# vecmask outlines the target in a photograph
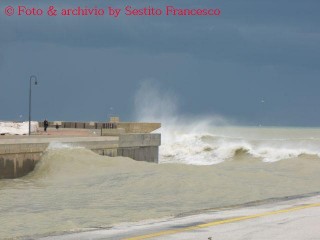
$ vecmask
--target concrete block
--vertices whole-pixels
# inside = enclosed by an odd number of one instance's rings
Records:
[[[86,122],[84,126],[86,129],[95,129],[95,122]]]
[[[122,134],[124,135],[119,135],[119,147],[131,147],[140,146],[138,147],[145,146],[160,146],[161,144],[161,135],[159,134]]]
[[[161,127],[161,123],[144,123],[126,122],[121,122],[117,123],[118,128],[124,128],[127,134],[128,133],[150,133],[160,128]]]
[[[125,130],[123,129],[112,129],[102,128],[101,131],[101,135],[104,136],[118,136],[125,133]]]
[[[70,122],[70,128],[76,128],[76,123],[74,122]]]
[[[0,159],[0,179],[7,178],[14,178],[14,162],[9,160],[4,157],[1,156]]]
[[[34,154],[25,154],[21,153],[23,154],[18,154],[0,155],[0,179],[5,178],[15,178],[24,176],[33,170],[36,164],[40,159],[40,153]]]
[[[85,123],[83,122],[76,122],[75,124],[75,128],[84,129],[85,127]]]
[[[128,148],[130,147],[122,148],[118,148],[117,153],[118,156],[122,156],[131,158],[138,161],[142,161],[158,163],[158,147],[153,146],[149,147],[138,147]]]
[[[113,157],[117,156],[117,149],[104,149],[104,154],[103,155],[111,157]]]

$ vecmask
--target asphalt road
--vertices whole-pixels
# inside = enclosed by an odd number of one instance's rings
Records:
[[[320,195],[312,195],[306,196],[301,196],[293,198],[275,199],[262,202],[251,203],[240,206],[235,206],[228,208],[212,210],[207,210],[201,213],[187,216],[149,222],[142,222],[138,224],[116,226],[110,229],[98,230],[41,238],[48,240],[114,239],[138,240],[142,239],[189,240],[248,240],[252,239],[257,240],[271,239],[276,240],[320,240]]]

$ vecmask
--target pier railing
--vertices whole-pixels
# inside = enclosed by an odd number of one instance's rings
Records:
[[[49,127],[56,127],[57,124],[60,128],[66,128],[87,129],[123,129],[125,134],[126,133],[150,133],[160,128],[161,127],[161,123],[151,123],[129,122],[116,122],[118,123],[110,122],[104,122],[106,123],[98,122],[75,122],[55,121],[51,121],[53,122],[49,122]],[[39,122],[39,127],[43,127],[43,122]]]

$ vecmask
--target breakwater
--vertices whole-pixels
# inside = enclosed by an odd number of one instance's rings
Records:
[[[16,136],[0,138],[0,178],[15,178],[24,176],[33,170],[35,166],[40,160],[41,156],[50,144],[59,144],[61,143],[71,147],[83,147],[91,150],[101,155],[114,156],[123,156],[131,158],[138,161],[144,161],[158,163],[158,153],[161,142],[161,134],[141,133],[127,133],[116,136],[83,137],[68,137],[28,136],[21,137]]]

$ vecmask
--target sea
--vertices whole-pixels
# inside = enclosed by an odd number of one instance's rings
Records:
[[[0,180],[0,239],[29,239],[68,234],[74,232],[89,231],[129,225],[146,221],[150,222],[200,210],[219,208],[261,200],[312,193],[320,191],[320,128],[259,127],[207,126],[187,128],[162,128],[162,143],[159,154],[160,164],[135,161],[129,158],[100,156],[84,148],[76,148],[63,144],[50,145],[33,172],[22,178]]]

